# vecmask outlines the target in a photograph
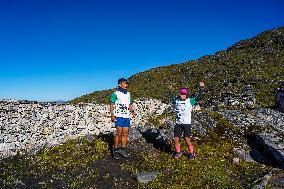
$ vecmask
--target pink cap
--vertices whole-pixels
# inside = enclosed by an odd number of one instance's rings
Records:
[[[188,93],[188,89],[186,88],[180,88],[179,93],[182,95],[187,95]]]

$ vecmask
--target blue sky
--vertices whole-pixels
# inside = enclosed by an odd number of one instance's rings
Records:
[[[90,92],[115,87],[117,79],[121,77],[129,77],[134,74],[154,67],[178,63],[198,58],[204,55],[212,54],[229,46],[240,40],[252,37],[263,31],[284,25],[283,0],[203,0],[196,1],[188,0],[72,0],[0,0],[0,99],[6,98],[47,101],[56,100],[69,100]]]

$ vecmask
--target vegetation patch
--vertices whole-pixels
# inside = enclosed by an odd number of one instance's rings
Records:
[[[218,122],[215,127],[208,131],[207,135],[203,137],[198,141],[193,141],[193,143],[197,156],[195,160],[189,161],[185,155],[180,159],[173,159],[171,154],[163,152],[155,153],[151,155],[147,151],[138,153],[138,158],[139,162],[134,162],[120,167],[134,174],[138,172],[146,172],[159,171],[161,174],[153,181],[147,184],[139,184],[138,188],[239,188],[251,188],[262,181],[262,177],[268,173],[273,168],[256,163],[252,163],[240,160],[238,164],[233,163],[233,159],[237,157],[233,152],[233,148],[240,147],[242,138],[239,130],[233,124],[228,121],[220,114],[210,112],[209,115]],[[187,151],[185,143],[181,142],[183,152]]]
[[[144,152],[137,155],[141,161],[122,166],[122,168],[134,174],[138,172],[145,172],[160,171],[161,173],[158,178],[148,184],[144,185],[140,184],[138,188],[250,188],[256,184],[263,176],[269,172],[271,168],[268,168],[256,163],[250,163],[242,161],[237,165],[232,163],[234,156],[232,153],[232,148],[234,147],[231,143],[224,141],[216,141],[215,144],[205,140],[204,143],[197,146],[197,143],[194,144],[197,154],[197,158],[191,162],[185,156],[177,160],[172,158],[172,154],[161,153],[155,156],[154,157]]]
[[[14,187],[16,183],[20,181],[32,187],[41,187],[42,185],[53,188],[54,187],[81,188],[92,182],[98,176],[99,170],[92,166],[95,161],[102,158],[106,155],[108,148],[107,144],[99,139],[89,140],[83,138],[71,140],[61,145],[55,147],[42,150],[35,155],[29,156],[17,156],[4,159],[0,161],[0,188]]]

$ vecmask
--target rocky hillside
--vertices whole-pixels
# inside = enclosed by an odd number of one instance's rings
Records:
[[[98,134],[113,132],[115,129],[113,124],[110,119],[109,106],[105,105],[89,104],[72,105],[68,104],[57,104],[21,101],[5,101],[0,101],[0,158],[12,156],[20,153],[35,152],[45,147],[52,147],[67,141],[67,140],[77,138],[81,136],[92,135],[100,135]],[[160,115],[169,106],[156,100],[146,99],[133,101],[138,114],[133,120],[132,118],[133,125],[144,125],[147,120],[150,116]]]
[[[274,102],[274,90],[278,82],[284,80],[284,27],[283,27],[261,33],[253,38],[241,41],[228,48],[213,55],[201,57],[200,59],[163,67],[154,68],[134,75],[129,78],[130,86],[130,90],[135,98],[150,98],[159,99],[168,103],[171,93],[175,93],[178,88],[184,86],[189,87],[192,93],[196,90],[199,80],[204,79],[207,86],[207,94],[204,102],[208,105],[215,104],[226,96],[234,98],[239,96],[245,85],[250,85],[254,88],[257,101],[258,104],[264,106],[272,106]],[[88,94],[73,100],[74,103],[83,102],[87,102],[106,103],[113,89],[100,91]]]
[[[173,149],[172,143],[174,120],[174,113],[168,105],[156,100],[142,99],[135,102],[138,117],[133,120],[133,125],[129,134],[129,143],[127,149],[131,156],[127,159],[114,160],[111,155],[114,135],[109,119],[108,106],[92,104],[68,105],[55,105],[49,104],[10,102],[4,101],[0,102],[1,112],[1,135],[0,150],[2,158],[0,158],[0,188],[111,188],[201,188],[232,188],[236,189],[245,188],[284,188],[284,114],[267,108],[239,109],[234,109],[210,107],[193,113],[193,143],[197,156],[195,160],[189,161],[185,155],[180,160],[172,159]],[[186,144],[182,142],[182,151],[186,154]]]

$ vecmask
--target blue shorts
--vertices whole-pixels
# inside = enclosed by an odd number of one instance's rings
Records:
[[[127,118],[116,117],[115,126],[118,127],[130,127],[130,120],[131,119]]]

